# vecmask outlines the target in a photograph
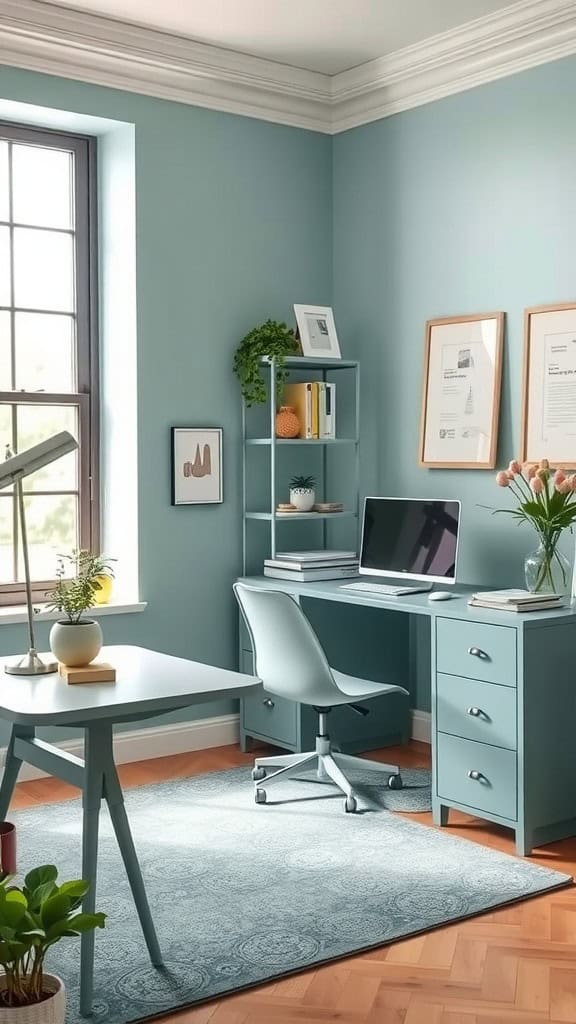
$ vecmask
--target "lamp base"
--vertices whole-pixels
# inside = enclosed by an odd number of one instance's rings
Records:
[[[58,668],[58,663],[54,661],[43,662],[35,650],[31,648],[25,656],[15,663],[5,664],[5,674],[26,676],[48,674],[56,672]]]

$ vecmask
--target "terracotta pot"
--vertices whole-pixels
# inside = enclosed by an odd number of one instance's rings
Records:
[[[286,439],[295,438],[299,435],[300,429],[300,424],[293,407],[287,406],[281,406],[277,414],[275,424],[277,437]]]
[[[11,1007],[3,1006],[0,1002],[0,1024],[64,1024],[66,1007],[66,996],[64,984],[61,979],[56,976],[44,974],[44,988],[50,995],[38,1003],[17,1007]],[[0,990],[6,987],[5,978],[0,978]]]
[[[103,639],[102,631],[99,624],[93,620],[88,620],[75,624],[61,620],[54,623],[50,632],[50,647],[56,659],[61,663],[70,667],[87,665],[96,657],[102,647]]]

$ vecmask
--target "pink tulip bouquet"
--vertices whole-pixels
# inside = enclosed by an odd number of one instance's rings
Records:
[[[539,537],[540,546],[537,552],[526,560],[526,581],[530,590],[537,592],[548,592],[567,593],[570,588],[570,564],[558,549],[558,542],[563,531],[567,528],[571,530],[576,518],[576,473],[568,475],[560,468],[552,469],[547,459],[542,459],[538,464],[526,463],[522,466],[515,460],[510,463],[508,469],[499,471],[496,476],[497,486],[509,488],[518,502],[517,508],[496,510],[511,515],[520,522],[525,521],[534,527]]]

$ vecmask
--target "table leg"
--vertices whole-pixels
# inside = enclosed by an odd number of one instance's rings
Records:
[[[106,727],[107,731],[106,739],[101,746],[104,768],[104,795],[109,808],[110,816],[124,864],[152,965],[159,967],[164,964],[144,884],[138,859],[125,808],[123,794],[117,773],[113,756],[112,727]]]
[[[5,763],[0,788],[0,821],[5,820],[8,810],[22,761],[14,755],[14,743],[17,738],[32,739],[35,734],[34,727],[13,725],[11,729],[11,734],[6,753]]]
[[[86,729],[85,748],[85,765],[83,797],[82,879],[90,880],[91,885],[83,901],[83,913],[95,913],[96,898],[99,817],[104,785],[104,779],[98,742],[97,730]],[[83,1016],[89,1016],[92,1011],[95,932],[89,931],[81,934],[80,983],[80,1011]]]

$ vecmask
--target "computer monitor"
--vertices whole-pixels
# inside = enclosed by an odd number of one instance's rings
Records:
[[[460,514],[460,502],[455,500],[419,499],[378,497],[366,497],[364,507],[360,563],[359,573],[363,575],[398,578],[447,584],[455,584]]]

